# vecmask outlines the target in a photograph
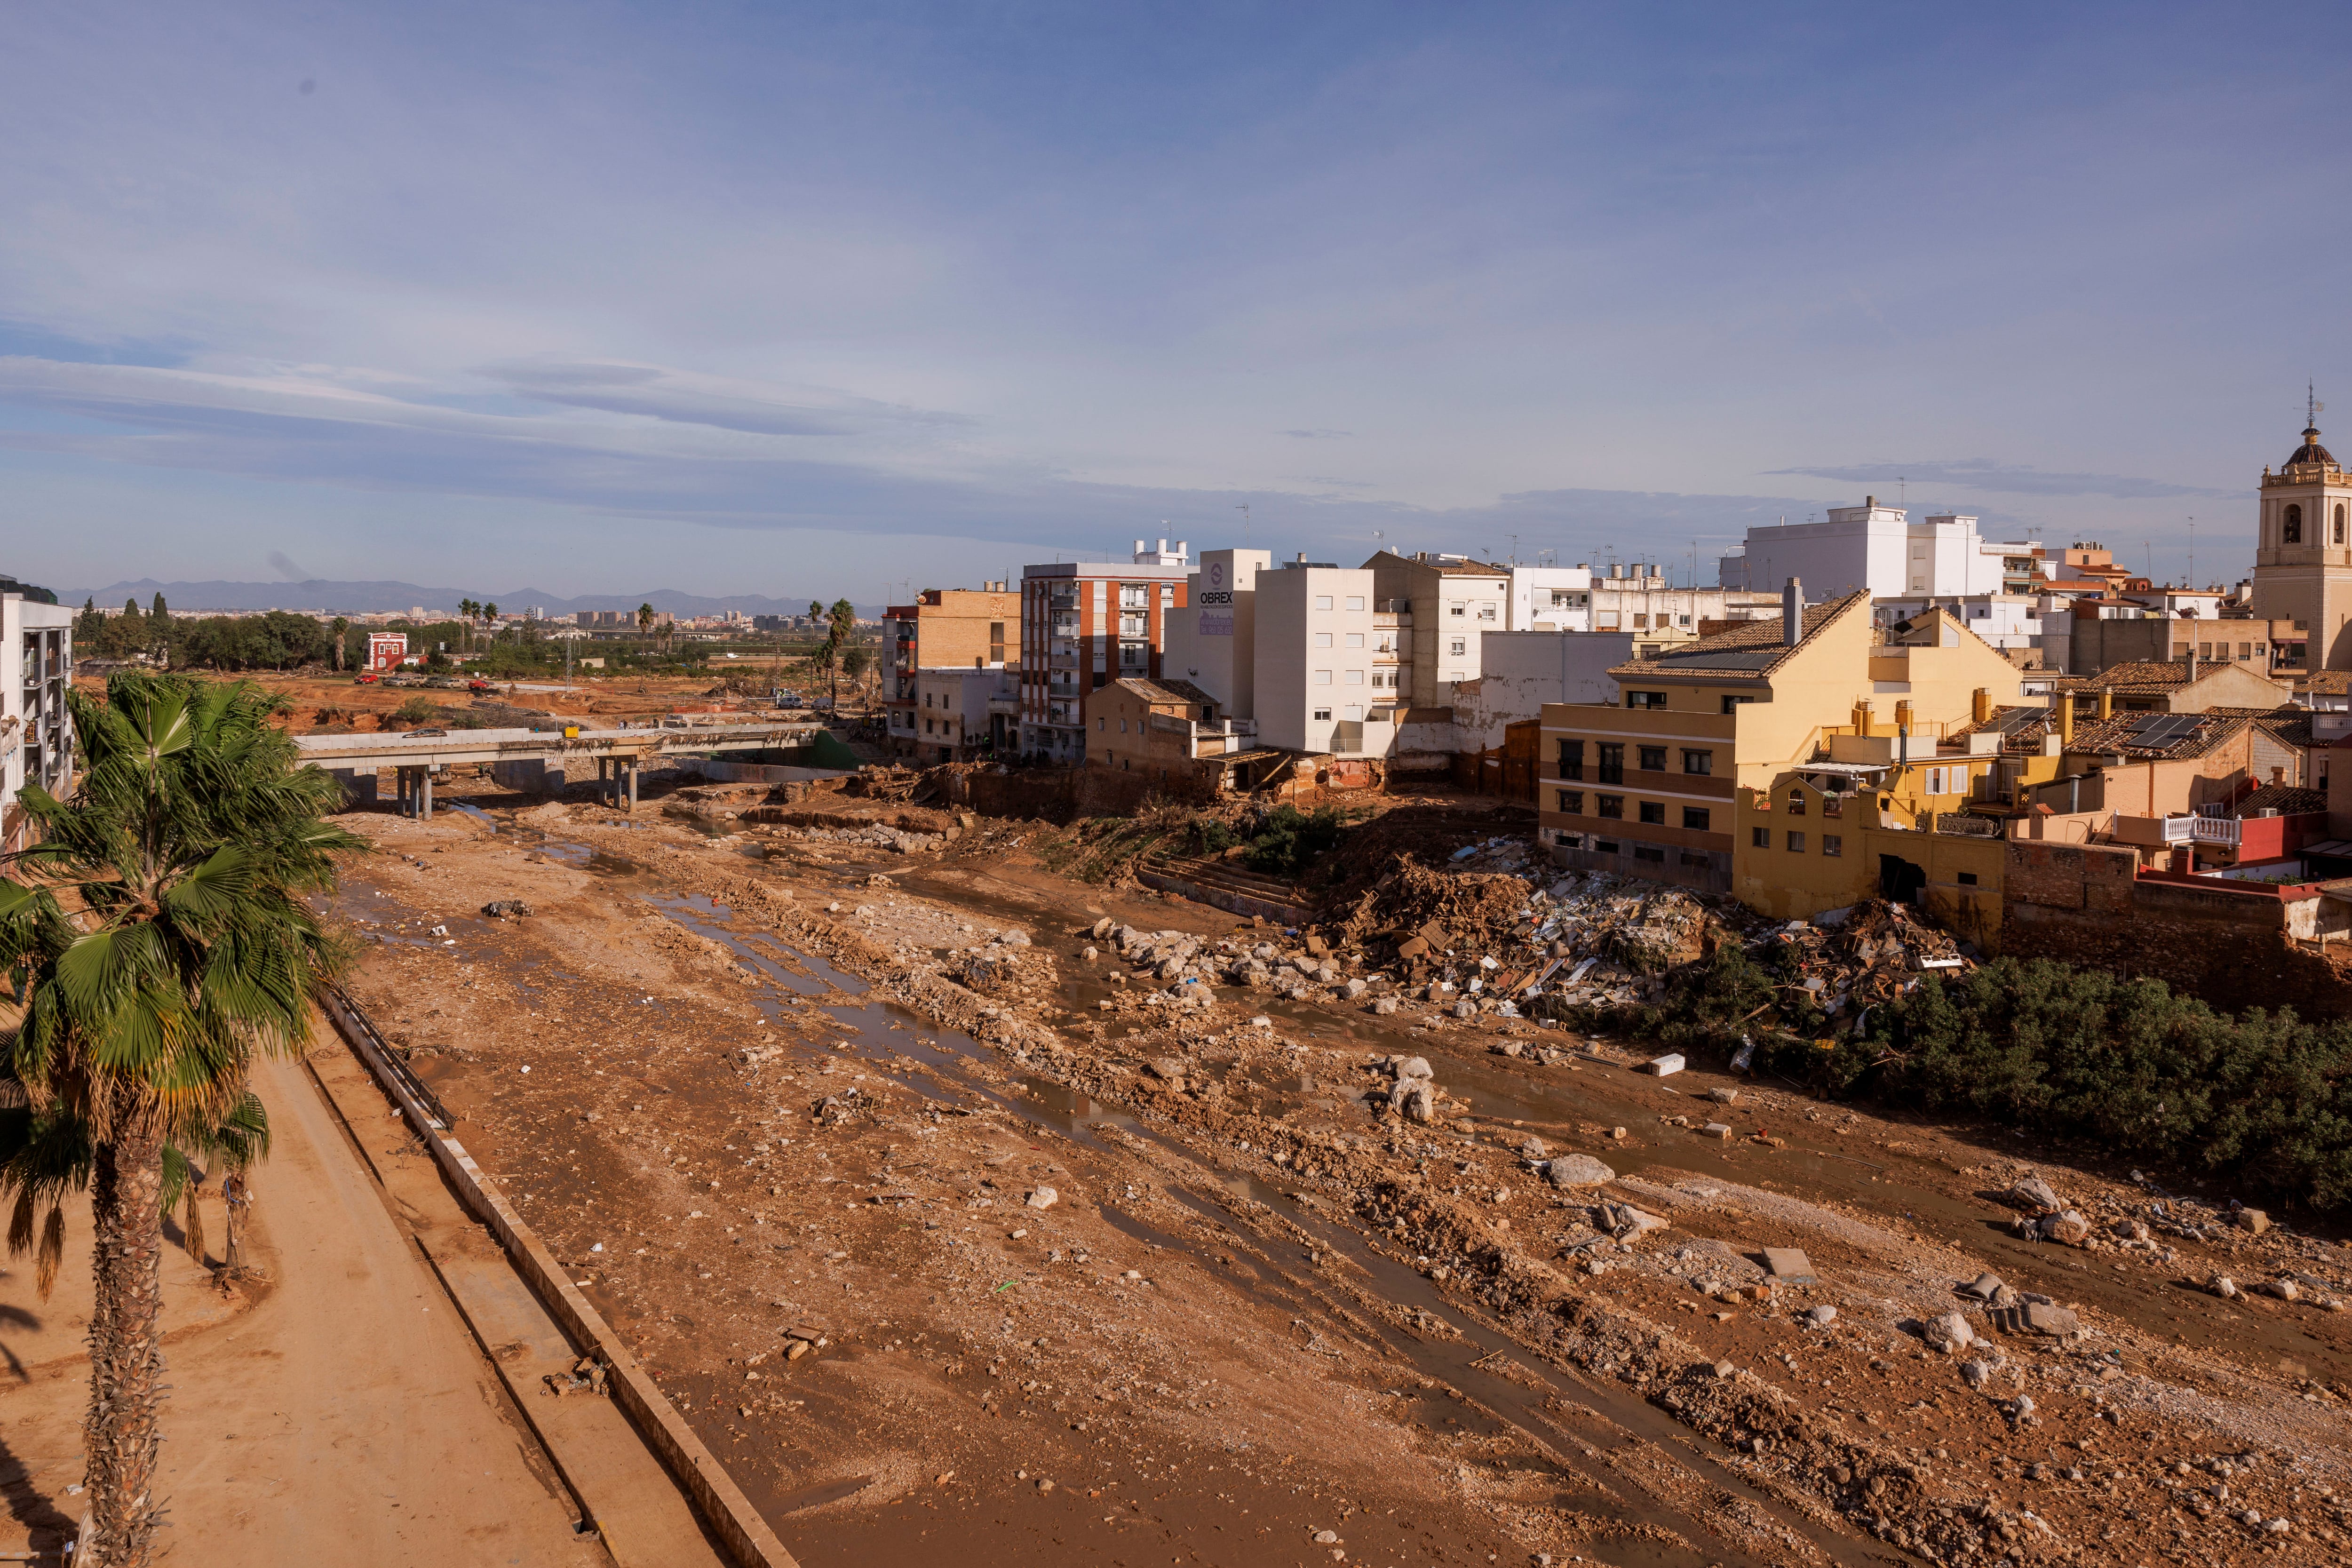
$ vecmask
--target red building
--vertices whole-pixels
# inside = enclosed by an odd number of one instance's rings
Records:
[[[407,637],[405,633],[387,632],[372,632],[369,637],[366,668],[376,672],[397,668],[407,658]]]
[[[1118,679],[1160,677],[1167,616],[1187,604],[1186,542],[1136,541],[1132,563],[1064,563],[1024,567],[1021,607],[1020,746],[1023,756],[1076,765],[1087,754],[1083,704],[1087,694]]]

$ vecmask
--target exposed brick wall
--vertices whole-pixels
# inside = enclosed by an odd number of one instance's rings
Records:
[[[2028,840],[2009,844],[2005,871],[2005,916],[1998,944],[2002,954],[2022,958],[2042,957],[2125,974],[2151,976],[2226,1010],[2292,1006],[2304,1016],[2334,1016],[2352,1006],[2352,985],[2336,961],[2293,945],[2287,938],[2287,906],[2278,900],[2133,878],[2134,852],[2120,847],[2054,844]]]

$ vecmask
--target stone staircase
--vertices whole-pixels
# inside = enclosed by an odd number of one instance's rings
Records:
[[[1313,918],[1313,908],[1293,882],[1249,870],[1235,860],[1215,858],[1182,858],[1156,854],[1144,857],[1137,865],[1137,879],[1145,886],[1246,916],[1257,916],[1286,927],[1306,924]]]

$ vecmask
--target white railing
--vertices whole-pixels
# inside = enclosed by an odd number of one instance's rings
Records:
[[[2161,825],[2164,842],[2168,844],[2187,843],[2237,847],[2241,841],[2242,824],[2238,818],[2186,816],[2164,818]]]

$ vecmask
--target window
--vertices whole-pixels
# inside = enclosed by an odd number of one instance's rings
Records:
[[[1625,706],[1631,709],[1664,709],[1667,705],[1667,694],[1663,691],[1646,691],[1630,690],[1625,693]]]
[[[1633,617],[1633,628],[1638,629],[1647,629],[1649,623],[1649,618],[1646,613],[1636,613]]]
[[[1978,875],[1973,872],[1961,872],[1957,874],[1957,880],[1959,885],[1966,886],[1978,886]]]
[[[2238,659],[2242,660],[2250,659],[2252,656],[2252,645],[2241,642],[2238,646]]]
[[[1098,732],[1107,731],[1108,723],[1107,717],[1097,717],[1097,727]]]
[[[1598,816],[1604,818],[1622,819],[1623,796],[1614,795],[1601,795],[1596,797],[1596,808]]]
[[[1365,637],[1363,633],[1347,633],[1345,637],[1344,646],[1352,648],[1362,648],[1365,645]]]
[[[1569,780],[1581,780],[1583,776],[1583,757],[1585,742],[1580,739],[1562,739],[1558,742],[1558,770],[1559,777]]]
[[[1465,616],[1466,613],[1466,606],[1459,603],[1448,605],[1448,613],[1453,616],[1458,617]]]
[[[1823,834],[1821,842],[1821,854],[1827,858],[1842,858],[1842,835]]]
[[[1597,742],[1597,781],[1605,784],[1622,783],[1624,744],[1616,742]]]
[[[1662,772],[1665,770],[1666,761],[1666,747],[1641,746],[1638,750],[1640,768],[1644,771]]]
[[[989,623],[989,662],[1001,665],[1004,660],[1005,653],[1004,622]]]
[[[1790,815],[1805,815],[1807,808],[1804,795],[1801,790],[1792,790],[1787,799],[1787,810]]]
[[[1664,850],[1659,847],[1637,844],[1633,853],[1637,860],[1663,862],[1664,858]]]
[[[1688,627],[1692,623],[1692,616],[1686,614],[1676,616],[1676,625]]]
[[[1645,824],[1662,826],[1665,825],[1665,805],[1662,802],[1644,801],[1637,803],[1637,813],[1639,820]]]
[[[1478,619],[1491,621],[1496,618],[1496,607],[1490,604],[1479,605]]]
[[[1316,610],[1325,612],[1330,611],[1333,607],[1333,598],[1329,595],[1318,595],[1315,599],[1314,606]]]
[[[1353,722],[1361,721],[1363,717],[1363,706],[1360,704],[1349,704],[1345,707],[1344,710],[1346,721]]]
[[[926,709],[933,707],[933,693],[926,691],[923,695],[923,704]]]
[[[1122,584],[1120,589],[1120,607],[1124,610],[1142,611],[1148,609],[1148,584]]]
[[[2198,644],[2198,657],[2202,660],[2210,660],[2213,656],[2213,645],[2210,642]]]
[[[1327,686],[1333,683],[1333,672],[1328,669],[1317,669],[1314,673],[1314,684],[1320,686]]]
[[[1318,708],[1311,710],[1313,721],[1329,721],[1332,717],[1332,710],[1328,708]]]
[[[1344,671],[1344,683],[1353,685],[1360,685],[1364,683],[1364,671],[1357,668],[1351,668]]]
[[[1759,849],[1769,849],[1771,845],[1771,836],[1769,827],[1757,826],[1751,829],[1751,847]]]
[[[1786,847],[1790,853],[1803,853],[1805,849],[1805,835],[1801,832],[1792,831],[1786,834]]]
[[[1348,596],[1345,600],[1345,608],[1350,612],[1362,612],[1365,608],[1365,599],[1361,596]]]
[[[1731,715],[1738,706],[1755,701],[1756,698],[1750,695],[1741,694],[1738,695],[1726,695],[1721,698],[1721,712],[1725,715]]]
[[[1327,632],[1314,633],[1314,646],[1320,647],[1329,647],[1333,646],[1333,634]]]
[[[1582,792],[1562,789],[1556,792],[1559,811],[1564,814],[1583,815]]]
[[[2332,542],[2340,545],[2345,543],[2347,539],[2347,508],[2343,503],[2339,503],[2334,508]]]
[[[1705,870],[1709,868],[1709,858],[1706,854],[1685,852],[1679,856],[1679,862],[1683,867]]]
[[[1466,638],[1456,637],[1449,640],[1449,655],[1454,657],[1466,656]]]
[[[2300,543],[2302,539],[2302,510],[2299,504],[2291,503],[2285,507],[2283,516],[2281,539],[2283,543]]]
[[[1613,855],[1620,852],[1620,844],[1616,841],[1595,837],[1591,842],[1591,847],[1595,852]]]
[[[1683,770],[1686,774],[1700,775],[1710,775],[1712,769],[1712,752],[1707,750],[1686,750],[1683,752]]]
[[[1686,830],[1707,831],[1710,826],[1711,816],[1709,808],[1685,806],[1682,812],[1682,826]]]

